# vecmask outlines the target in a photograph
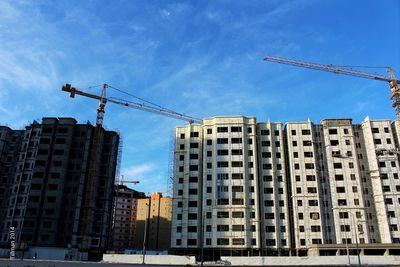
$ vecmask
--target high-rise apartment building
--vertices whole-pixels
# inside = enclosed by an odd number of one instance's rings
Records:
[[[3,199],[2,203],[0,233],[0,246],[9,247],[9,235],[10,227],[14,227],[17,247],[43,246],[56,247],[69,247],[76,248],[89,253],[98,254],[106,249],[109,235],[111,215],[111,208],[118,151],[119,137],[117,133],[100,129],[96,140],[97,154],[92,154],[94,145],[93,136],[95,127],[89,124],[78,124],[73,118],[43,118],[42,123],[35,122],[27,127],[24,131],[15,131],[5,127],[1,128],[0,150],[2,163],[0,176],[6,183],[6,187],[1,187],[0,199]],[[93,169],[91,181],[88,185],[88,175],[90,162]],[[91,202],[89,207],[86,202],[88,190],[92,192],[90,196]]]
[[[171,237],[171,226],[172,204],[172,197],[163,197],[161,193],[157,193],[152,193],[150,197],[139,199],[137,199],[136,229],[134,247],[138,249],[143,249],[143,245],[145,242],[145,250],[157,250],[161,251],[170,249]]]
[[[112,228],[110,232],[111,236],[110,237],[109,248],[114,251],[124,251],[124,249],[131,248],[134,246],[136,227],[137,205],[138,198],[144,198],[145,194],[132,189],[124,185],[119,184],[115,186],[115,192],[113,208],[113,213]]]
[[[352,124],[351,119],[327,119],[318,124],[310,122],[289,122],[284,126],[280,123],[257,123],[254,117],[216,117],[203,120],[203,125],[189,125],[176,128],[174,168],[174,192],[171,248],[177,254],[184,254],[229,255],[305,255],[310,246],[337,245],[341,247],[351,244],[400,243],[399,235],[400,219],[399,142],[400,132],[399,122],[365,120],[362,124]]]

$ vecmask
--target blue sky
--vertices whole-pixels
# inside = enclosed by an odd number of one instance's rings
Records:
[[[0,124],[18,129],[44,117],[74,117],[80,122],[95,121],[97,101],[81,97],[71,98],[60,90],[62,84],[69,83],[78,88],[83,89],[106,82],[137,96],[182,113],[201,118],[222,115],[256,116],[258,121],[304,121],[309,118],[316,123],[325,118],[351,118],[358,124],[368,115],[373,119],[395,119],[394,111],[391,107],[389,87],[383,82],[304,69],[262,61],[266,54],[319,63],[339,65],[392,66],[396,75],[400,78],[400,1],[349,0],[237,1],[218,0],[214,1],[41,1],[0,0]],[[131,179],[138,179],[141,183],[133,187],[146,193],[156,191],[166,192],[171,140],[175,126],[186,124],[180,121],[116,105],[110,103],[106,108],[104,127],[121,132],[123,139],[122,174]],[[110,89],[109,95],[134,100]],[[367,69],[363,71],[385,73],[385,69]]]

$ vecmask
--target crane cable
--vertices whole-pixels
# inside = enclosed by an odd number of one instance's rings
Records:
[[[137,99],[146,103],[152,105],[161,109],[162,110],[169,111],[167,112],[173,113],[177,115],[185,116],[187,115],[182,114],[159,105],[146,100],[136,96],[128,92],[122,90],[110,85],[108,85],[108,87],[113,89],[117,91],[125,94]],[[134,102],[128,101],[126,101],[132,103]]]

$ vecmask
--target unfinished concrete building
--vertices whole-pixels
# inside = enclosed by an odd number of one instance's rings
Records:
[[[400,128],[398,122],[365,120],[362,124],[353,124],[351,119],[327,119],[316,125],[310,121],[286,123],[284,130],[281,123],[256,123],[255,118],[239,117],[217,117],[204,120],[203,125],[189,125],[176,128],[174,174],[174,192],[171,249],[177,254],[203,254],[214,257],[221,255],[306,255],[311,248],[326,254],[344,254],[345,248],[359,246],[365,251],[386,245],[388,253],[395,253],[389,248],[391,243],[399,243],[400,210],[399,147]]]
[[[8,238],[10,226],[15,227],[17,248],[24,249],[32,246],[59,247],[72,247],[95,257],[107,248],[110,225],[113,190],[118,151],[119,137],[117,133],[100,129],[97,142],[98,153],[92,155],[94,126],[87,124],[78,124],[73,118],[43,118],[42,123],[35,122],[22,131],[21,140],[14,146],[6,142],[3,146],[9,147],[5,150],[9,159],[10,148],[14,147],[16,154],[10,159],[15,166],[13,170],[2,169],[1,177],[8,170],[10,174],[9,195],[5,196],[7,200],[7,206],[0,230],[0,246],[5,247],[9,246]],[[90,162],[96,168],[92,181],[88,186],[88,170]],[[92,202],[89,207],[85,201],[89,189],[96,193],[91,196]],[[91,210],[91,218],[81,216],[89,209]],[[19,135],[21,131],[16,131],[12,135]],[[85,245],[83,241],[90,240]]]
[[[112,225],[110,233],[109,249],[118,252],[122,252],[126,249],[134,247],[134,243],[136,230],[136,226],[137,206],[138,198],[145,198],[145,194],[132,189],[124,185],[119,184],[115,186],[115,192],[113,208],[113,216]]]

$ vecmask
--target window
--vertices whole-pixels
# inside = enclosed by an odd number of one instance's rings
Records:
[[[232,179],[234,180],[239,179],[243,179],[243,174],[241,173],[232,173]]]
[[[272,155],[271,152],[262,152],[262,158],[271,158]]]
[[[188,213],[188,220],[197,220],[197,213]]]
[[[275,226],[266,226],[265,229],[266,232],[275,232]]]
[[[232,192],[243,192],[243,186],[232,186]]]
[[[197,207],[197,201],[189,201],[188,206],[191,207]],[[190,195],[190,190],[196,190],[195,193],[196,191],[196,195],[197,193],[197,189],[189,189],[189,193]]]
[[[374,138],[374,144],[382,144],[382,143],[381,139],[376,138],[375,140]]]
[[[232,225],[232,231],[244,231],[244,225]]]
[[[231,140],[232,144],[237,144],[242,143],[242,138],[232,138]]]
[[[308,187],[307,190],[308,193],[311,194],[317,193],[317,188],[315,187]]]
[[[231,132],[242,132],[242,127],[238,127],[232,126],[231,128]],[[252,129],[250,128],[249,128],[250,130]],[[248,132],[251,133],[251,132],[252,131]]]
[[[272,169],[272,164],[263,164],[262,167],[263,165],[263,169]]]
[[[379,128],[372,128],[371,131],[372,129],[372,133],[379,133]]]
[[[345,187],[336,187],[337,194],[338,193],[345,193]]]
[[[219,133],[228,132],[228,127],[217,127],[217,132]]]
[[[350,232],[350,225],[340,225],[340,228],[342,232]]]
[[[198,177],[189,177],[189,183],[197,183],[198,181]]]
[[[217,245],[229,245],[229,239],[227,238],[218,238],[217,241]]]
[[[243,150],[241,149],[232,149],[231,154],[234,155],[241,155],[243,154]],[[221,155],[228,155],[228,150],[225,151],[227,152],[223,152]],[[223,153],[227,153],[225,154]]]
[[[317,225],[312,225],[311,228],[311,232],[321,232],[321,227],[319,225],[315,226]]]
[[[342,163],[334,163],[333,166],[335,169],[341,169],[342,167]]]
[[[329,134],[332,135],[336,135],[338,133],[337,129],[329,129]]]
[[[187,241],[187,245],[190,246],[196,246],[197,242],[197,239],[188,239]]]
[[[228,144],[228,138],[218,138],[217,140],[217,144]]]
[[[212,129],[210,128],[207,129],[207,134],[212,134]]]
[[[271,145],[270,141],[262,141],[261,144],[261,146],[270,146]]]
[[[232,167],[243,167],[243,162],[241,161],[232,161]]]
[[[189,195],[197,195],[198,191],[197,189],[191,188],[189,190]]]
[[[225,156],[229,155],[229,150],[227,149],[221,149],[217,150],[217,155],[220,156]]]
[[[188,232],[197,232],[197,227],[195,226],[188,226]]]
[[[190,137],[199,137],[199,132],[191,132],[190,135]]]
[[[268,130],[261,130],[261,135],[269,135],[270,131]]]
[[[294,135],[296,135],[296,130],[291,130],[291,134]]]
[[[190,154],[190,159],[198,159],[198,154]],[[183,156],[182,154],[181,156]]]
[[[229,230],[229,225],[217,225],[217,231],[220,232],[228,232]]]
[[[207,145],[212,145],[212,140],[207,140]]]
[[[346,199],[338,199],[338,206],[346,206],[347,204],[347,203]]]
[[[306,180],[309,181],[316,181],[315,175],[306,175]]]
[[[305,169],[314,169],[314,164],[312,163],[305,163]]]
[[[232,214],[232,218],[244,218],[244,212],[233,211]],[[229,218],[229,215],[228,216]]]
[[[189,171],[198,171],[198,165],[190,165],[189,167]]]
[[[274,213],[265,213],[265,219],[274,219],[275,218]]]
[[[303,131],[302,129],[302,135],[310,135],[311,133],[312,132],[308,129],[304,129]]]
[[[331,146],[338,146],[339,145],[339,141],[337,140],[331,140],[330,143]]]
[[[229,162],[227,161],[218,161],[217,163],[217,167],[229,167]]]
[[[312,146],[312,141],[310,140],[307,140],[303,141],[303,146]]]
[[[190,143],[190,148],[199,148],[199,143]]]
[[[318,206],[318,200],[309,200],[308,202],[309,206]]]
[[[266,207],[270,207],[274,206],[274,201],[272,200],[265,200],[264,203],[265,208]]]
[[[66,139],[64,138],[56,138],[55,143],[58,144],[66,144]]]
[[[229,179],[229,174],[227,173],[218,173],[217,176],[217,180],[225,180]]]
[[[304,152],[304,157],[308,157],[309,158],[313,157],[313,152]]]

